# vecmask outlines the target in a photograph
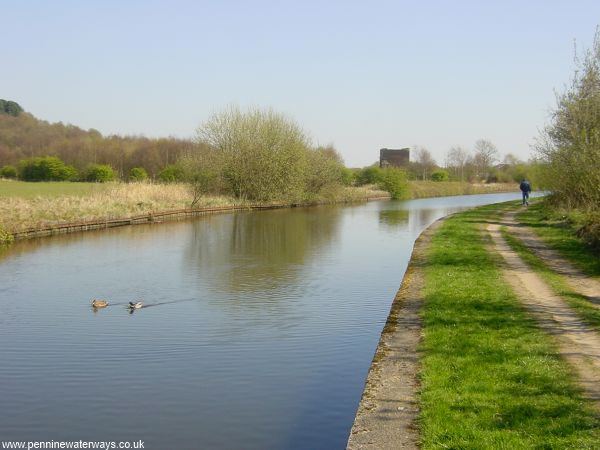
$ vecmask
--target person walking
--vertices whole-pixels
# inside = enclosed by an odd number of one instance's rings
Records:
[[[522,192],[523,199],[521,204],[529,206],[528,205],[528,203],[529,195],[531,191],[531,186],[528,180],[527,179],[523,179],[520,184],[520,189]]]

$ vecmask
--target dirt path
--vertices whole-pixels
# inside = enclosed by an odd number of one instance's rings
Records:
[[[505,216],[503,221],[509,227],[510,233],[517,237],[539,257],[543,260],[545,264],[558,274],[562,275],[569,286],[576,292],[588,298],[590,302],[600,307],[600,282],[594,279],[588,277],[576,268],[567,260],[555,251],[551,249],[530,229],[517,223],[515,219],[516,211],[512,211]]]
[[[347,449],[417,449],[418,435],[415,422],[419,412],[416,397],[418,386],[417,376],[419,359],[417,348],[421,335],[422,322],[418,314],[423,302],[421,291],[423,283],[422,267],[425,261],[424,253],[426,244],[441,222],[437,222],[422,233],[415,243],[410,263],[400,288],[394,300],[370,369],[363,394],[348,442]]]
[[[600,411],[600,335],[584,324],[576,313],[564,303],[562,299],[553,292],[540,277],[529,268],[510,247],[500,233],[501,224],[489,224],[487,228],[492,238],[496,250],[502,257],[506,264],[504,275],[507,281],[513,288],[529,311],[533,314],[543,330],[555,337],[558,344],[559,353],[576,369],[585,396],[595,401],[596,406]],[[517,228],[513,214],[508,216],[502,222],[510,227],[511,234]]]

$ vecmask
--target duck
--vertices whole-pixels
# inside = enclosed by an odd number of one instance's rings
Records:
[[[139,301],[137,302],[129,302],[128,307],[130,309],[139,309],[143,307],[143,303]]]
[[[109,305],[108,301],[99,299],[94,299],[91,304],[92,307],[95,308],[103,308],[108,306]]]

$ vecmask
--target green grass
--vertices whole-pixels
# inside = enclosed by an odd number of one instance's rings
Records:
[[[564,217],[558,217],[541,201],[533,204],[528,208],[517,214],[517,220],[523,224],[532,227],[536,234],[551,247],[568,259],[581,270],[589,276],[600,277],[600,259],[597,253],[578,238]]]
[[[420,422],[423,448],[500,449],[545,448],[597,448],[600,441],[600,421],[587,402],[582,399],[570,367],[559,357],[551,338],[540,331],[503,280],[496,256],[488,251],[489,241],[480,229],[484,223],[498,220],[500,209],[507,208],[507,204],[480,208],[456,215],[446,220],[432,239],[425,268],[425,305],[423,310],[424,334],[421,350],[423,355],[421,377],[422,388],[420,395],[421,411]]]
[[[95,183],[63,182],[32,182],[14,181],[0,180],[0,198],[6,198],[11,197],[29,199],[40,196],[44,197],[71,196],[84,196],[90,194],[94,189],[98,189],[99,185]]]

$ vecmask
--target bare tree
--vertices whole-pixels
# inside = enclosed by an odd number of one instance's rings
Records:
[[[426,148],[422,147],[415,147],[415,160],[414,165],[415,171],[417,171],[422,180],[427,180],[435,169],[437,165],[430,152]]]
[[[451,148],[448,152],[446,158],[447,167],[453,169],[456,177],[460,176],[460,180],[464,182],[464,177],[465,167],[469,161],[470,157],[469,151],[459,146]]]
[[[492,165],[498,160],[498,150],[494,144],[490,141],[485,139],[480,139],[475,143],[474,150],[474,161],[478,170],[478,176],[481,178],[486,178]]]

